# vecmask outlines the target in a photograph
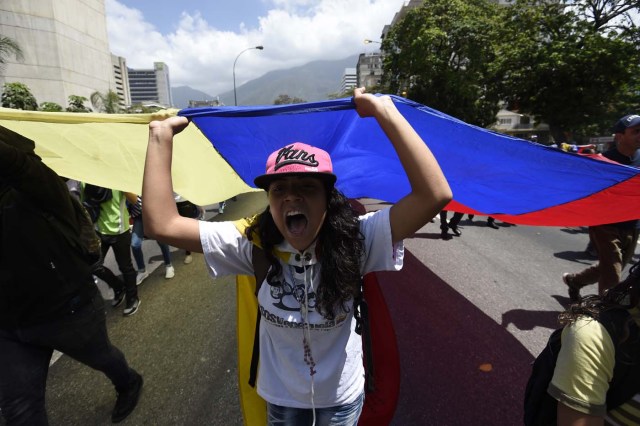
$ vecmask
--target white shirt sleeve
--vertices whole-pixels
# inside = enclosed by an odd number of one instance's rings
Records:
[[[404,248],[403,241],[399,242],[394,245],[392,242],[389,208],[369,213],[360,217],[360,229],[365,238],[364,243],[365,247],[365,258],[361,265],[361,271],[363,275],[370,272],[381,271],[397,271],[401,269],[403,265]]]
[[[200,237],[206,264],[209,274],[213,277],[228,275],[253,275],[253,267],[251,257],[252,249],[252,245],[245,236],[241,235],[233,222],[213,222],[199,221]]]

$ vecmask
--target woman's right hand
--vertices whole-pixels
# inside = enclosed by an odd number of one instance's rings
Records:
[[[150,133],[160,135],[166,131],[170,132],[170,136],[174,136],[179,133],[187,127],[190,121],[185,117],[179,116],[173,116],[162,120],[155,120],[150,122],[149,125]]]
[[[396,109],[392,100],[388,95],[378,96],[367,93],[365,87],[355,88],[353,100],[356,106],[356,110],[360,117],[374,117],[379,118],[389,111],[388,108]]]

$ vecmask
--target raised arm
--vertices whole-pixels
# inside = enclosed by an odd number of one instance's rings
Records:
[[[452,198],[452,192],[436,160],[426,144],[401,114],[389,96],[378,97],[365,93],[364,88],[357,88],[354,93],[354,101],[358,112],[361,117],[374,117],[391,142],[403,166],[411,186],[411,192],[401,199],[391,207],[390,215],[392,238],[395,243],[412,235],[443,209]]]
[[[143,217],[145,233],[153,238],[174,246],[196,252],[202,252],[202,248],[199,235],[199,227],[198,220],[179,216],[173,194],[171,171],[173,144],[173,138],[188,125],[188,120],[184,117],[171,117],[161,121],[154,121],[149,124],[149,137],[144,172],[142,196],[143,200]]]

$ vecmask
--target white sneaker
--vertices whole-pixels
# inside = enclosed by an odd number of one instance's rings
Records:
[[[165,277],[166,279],[170,279],[174,277],[175,275],[175,271],[173,266],[169,265],[170,266],[166,266],[165,273]]]
[[[149,275],[149,274],[146,270],[144,271],[138,271],[136,278],[136,285],[140,285]]]
[[[184,264],[188,264],[192,263],[193,259],[191,254],[187,255],[186,255],[184,259]]]

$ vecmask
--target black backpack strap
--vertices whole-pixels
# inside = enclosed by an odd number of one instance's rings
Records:
[[[252,250],[252,261],[256,283],[255,295],[257,299],[260,288],[267,275],[270,265],[263,250],[254,244]],[[257,375],[257,370],[259,359],[259,332],[261,315],[259,305],[258,306],[254,337],[252,356],[250,367],[249,384],[251,387],[255,387]]]
[[[375,391],[374,365],[369,318],[368,304],[367,303],[364,296],[364,281],[362,278],[361,280],[357,294],[354,300],[354,315],[356,322],[355,332],[362,336],[362,342],[364,355],[365,371],[365,392],[368,393]]]
[[[605,327],[610,335],[616,349],[615,358],[615,365],[606,400],[607,410],[615,408],[630,400],[636,393],[640,392],[640,361],[638,357],[640,350],[640,330],[626,309],[613,309],[601,313],[599,320]]]
[[[555,425],[557,421],[557,401],[546,391],[552,379],[555,369],[557,359],[561,346],[561,337],[563,328],[557,328],[550,336],[545,347],[536,358],[533,363],[530,375],[526,385],[524,397],[524,426],[543,425]]]

